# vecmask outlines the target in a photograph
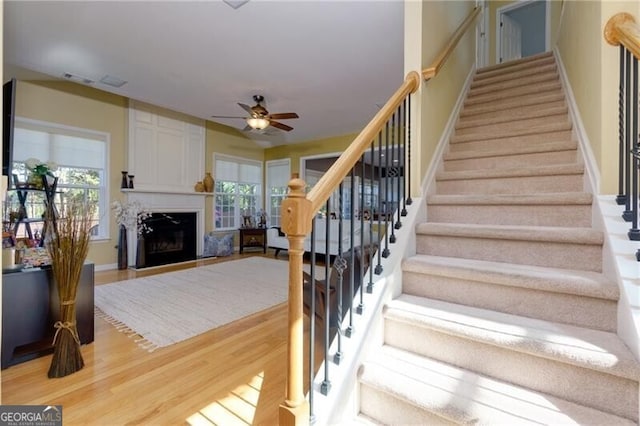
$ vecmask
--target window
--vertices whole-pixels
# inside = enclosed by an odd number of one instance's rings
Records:
[[[55,162],[59,167],[54,173],[58,178],[58,192],[55,201],[59,207],[73,199],[93,202],[96,207],[93,222],[92,236],[100,238],[108,238],[109,212],[107,194],[108,170],[107,166],[109,134],[55,124],[18,118],[16,120],[14,137],[13,168],[12,173],[16,175],[19,181],[26,181],[28,172],[25,163],[29,158],[35,158],[44,162]],[[33,193],[28,196],[27,217],[40,217],[44,211],[43,194]],[[17,194],[9,190],[7,201],[11,207],[17,202]]]
[[[216,154],[214,158],[215,176],[214,199],[215,229],[237,229],[244,223],[244,216],[251,217],[254,224],[256,215],[261,208],[262,176],[262,162]]]
[[[269,226],[281,226],[281,214],[280,210],[282,202],[287,197],[288,188],[288,184],[291,175],[290,170],[290,159],[270,161],[266,162],[267,174],[267,210]]]

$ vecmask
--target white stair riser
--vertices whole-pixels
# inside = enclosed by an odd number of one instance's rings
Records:
[[[475,194],[503,194],[544,193],[571,192],[582,191],[584,186],[582,175],[553,175],[549,176],[529,176],[506,178],[500,178],[445,180],[436,180],[436,194],[464,194],[468,195]]]
[[[563,164],[573,164],[578,161],[577,150],[563,150],[561,151],[553,151],[532,153],[503,155],[498,156],[449,160],[444,160],[444,171],[450,171],[475,170],[484,169],[510,168],[552,165]]]
[[[474,238],[440,235],[433,235],[418,233],[416,237],[416,250],[418,254],[482,260],[559,268],[583,270],[601,272],[602,264],[602,249],[601,245],[519,240],[513,240],[486,238]]]
[[[449,148],[450,152],[469,151],[486,151],[504,149],[517,149],[531,146],[533,144],[538,144],[550,142],[564,142],[572,140],[571,130],[563,130],[539,134],[535,134],[509,137],[478,140],[457,141],[455,137],[451,138]]]
[[[615,332],[617,323],[617,302],[610,300],[538,290],[539,289],[512,286],[467,280],[463,278],[440,276],[404,271],[403,276],[403,293],[418,296],[487,309],[533,318],[607,331]],[[546,306],[541,310],[539,306]]]
[[[427,217],[430,222],[483,224],[500,225],[550,226],[575,227],[591,227],[591,205],[585,205],[469,205],[429,204],[428,208]]]
[[[390,425],[395,423],[396,425],[400,418],[403,424],[430,425],[452,426],[456,424],[404,401],[391,394],[379,390],[362,383],[360,385],[360,409],[363,414],[374,419],[379,423]]]
[[[386,344],[434,359],[452,364],[482,374],[585,405],[610,413],[638,420],[638,382],[603,373],[516,351],[504,347],[492,345],[444,333],[437,330],[393,320],[386,318],[385,323],[384,339]]]

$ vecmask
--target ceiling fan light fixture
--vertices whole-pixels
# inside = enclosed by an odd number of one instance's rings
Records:
[[[253,129],[262,130],[268,127],[269,125],[269,120],[261,117],[248,117],[246,120],[247,124]]]

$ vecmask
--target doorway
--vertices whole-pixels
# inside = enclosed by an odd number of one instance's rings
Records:
[[[548,51],[550,47],[550,8],[547,0],[527,0],[515,2],[497,9],[496,24],[496,62],[500,63],[530,56]]]

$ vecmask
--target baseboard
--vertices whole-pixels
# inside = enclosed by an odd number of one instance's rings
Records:
[[[571,119],[574,126],[574,132],[583,155],[588,181],[588,192],[595,194],[599,194],[600,186],[600,174],[596,159],[591,148],[591,144],[582,120],[580,114],[562,59],[556,47],[553,51],[555,57],[562,86],[564,90]]]
[[[432,157],[426,173],[421,183],[421,194],[426,195],[433,189],[431,185],[435,182],[435,178],[439,164],[441,164],[442,159],[450,139],[454,132],[456,123],[474,77],[476,69],[474,64],[471,68],[466,78],[463,86],[448,119],[435,151]]]

